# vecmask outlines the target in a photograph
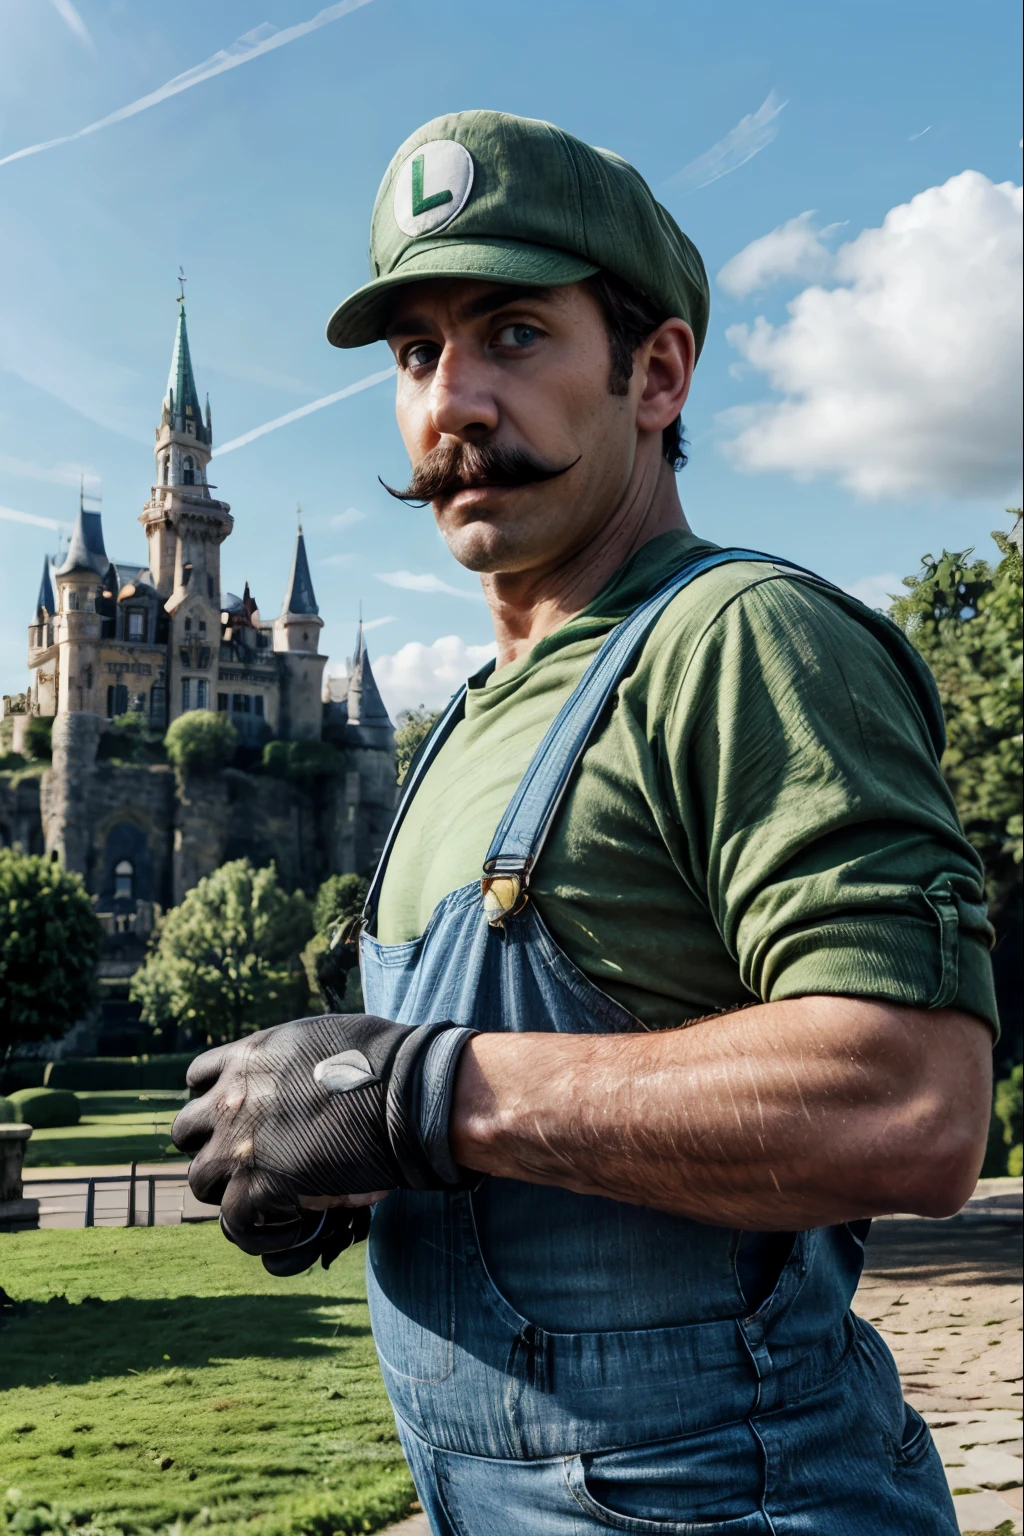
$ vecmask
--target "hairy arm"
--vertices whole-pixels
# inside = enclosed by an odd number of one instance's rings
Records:
[[[755,1006],[674,1031],[637,1035],[481,1034],[462,1051],[448,1131],[452,1150],[460,1165],[481,1172],[647,1205],[715,1225],[789,1231],[902,1211],[935,1217],[956,1212],[972,1192],[984,1156],[991,1098],[991,1033],[977,1018],[952,1009],[930,1011],[847,997],[815,996]]]

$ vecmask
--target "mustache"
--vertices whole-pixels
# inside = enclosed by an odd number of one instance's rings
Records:
[[[467,488],[486,486],[518,487],[551,480],[565,473],[576,464],[581,456],[566,465],[554,467],[545,464],[521,447],[507,447],[497,443],[478,444],[451,442],[439,444],[427,453],[416,467],[408,485],[402,490],[391,487],[378,476],[381,485],[393,497],[408,504],[426,505],[436,500],[444,500]]]

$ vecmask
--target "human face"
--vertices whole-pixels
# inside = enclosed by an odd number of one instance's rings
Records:
[[[398,293],[386,335],[398,365],[397,419],[414,471],[433,451],[491,444],[524,455],[550,477],[514,485],[490,484],[473,474],[454,491],[433,497],[431,505],[439,528],[456,560],[480,573],[516,573],[554,568],[592,541],[621,505],[634,471],[638,440],[638,404],[647,376],[637,367],[627,395],[612,395],[609,388],[610,353],[603,312],[591,292],[580,283],[542,291],[467,280],[438,280],[409,286]]]

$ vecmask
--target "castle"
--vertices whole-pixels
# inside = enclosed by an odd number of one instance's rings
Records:
[[[148,543],[145,566],[109,558],[100,514],[80,506],[65,558],[46,558],[29,639],[30,690],[4,700],[9,750],[20,751],[33,719],[52,717],[52,760],[42,778],[0,772],[0,842],[52,853],[83,876],[111,941],[102,968],[128,976],[139,962],[155,909],[177,903],[202,876],[229,858],[248,856],[260,864],[273,857],[284,884],[312,891],[332,872],[371,872],[391,822],[395,801],[394,732],[374,679],[361,627],[346,678],[325,680],[318,635],[322,627],[300,524],[280,612],[273,621],[264,621],[246,582],[241,598],[221,588],[221,547],[234,527],[229,505],[215,496],[206,476],[213,449],[210,407],[201,409],[190,356],[184,303],[181,299],[168,382],[155,440],[156,478],[140,518]],[[225,712],[238,730],[241,766],[179,780],[167,764],[123,761],[119,717],[131,712],[158,734],[182,714],[198,709]],[[337,751],[332,773],[299,783],[258,772],[260,749],[271,740],[327,743]]]

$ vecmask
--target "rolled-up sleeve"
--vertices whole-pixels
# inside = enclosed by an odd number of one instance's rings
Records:
[[[714,616],[690,659],[666,722],[665,763],[682,832],[687,865],[750,992],[765,1001],[812,994],[849,994],[925,1008],[952,1007],[977,1015],[998,1031],[980,858],[964,835],[941,771],[943,732],[937,693],[925,665],[898,631],[867,609],[810,582],[774,577],[748,586]]]

